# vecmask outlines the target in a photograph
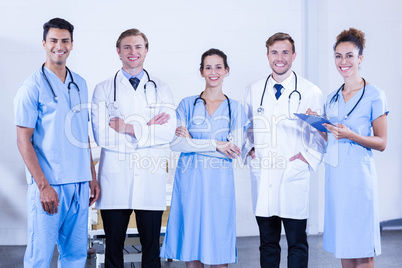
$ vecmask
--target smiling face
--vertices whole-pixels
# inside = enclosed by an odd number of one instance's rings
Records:
[[[120,47],[117,48],[117,52],[121,59],[123,65],[123,69],[127,72],[134,76],[138,75],[142,71],[144,62],[148,51],[146,48],[144,38],[140,35],[136,35],[134,36],[128,36],[122,39],[120,43]]]
[[[343,78],[347,78],[352,77],[359,74],[358,73],[359,64],[363,61],[363,55],[359,55],[359,49],[356,45],[351,42],[342,42],[337,45],[335,49],[335,64],[338,71],[342,76]]]
[[[267,55],[271,69],[272,69],[274,78],[277,82],[281,82],[287,78],[291,74],[291,70],[292,64],[295,59],[296,55],[292,48],[292,44],[287,40],[278,40],[280,41],[275,41],[272,45],[268,47],[268,51]]]
[[[73,47],[73,43],[71,39],[71,35],[68,30],[55,28],[50,28],[46,36],[46,40],[43,40],[43,46],[46,51],[46,58],[47,56],[46,63],[48,67],[54,65],[65,65],[68,57]]]
[[[223,58],[217,55],[213,55],[205,57],[203,64],[204,68],[201,71],[201,75],[205,78],[206,82],[206,87],[209,88],[213,88],[217,87],[222,86],[222,84],[224,77],[226,77],[229,71],[229,68],[225,68],[225,66]]]

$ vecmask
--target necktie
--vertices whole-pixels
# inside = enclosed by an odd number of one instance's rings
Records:
[[[139,84],[140,80],[136,77],[133,77],[129,79],[130,82],[134,89],[136,90]]]
[[[280,84],[275,84],[274,87],[277,91],[275,94],[276,99],[280,99],[279,98],[281,95],[281,89],[284,87]]]

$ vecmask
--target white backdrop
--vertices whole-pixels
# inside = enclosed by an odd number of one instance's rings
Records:
[[[205,84],[198,71],[201,54],[211,47],[219,48],[227,54],[231,71],[224,84],[224,91],[231,98],[241,101],[246,86],[253,81],[267,76],[270,71],[266,56],[265,42],[268,37],[278,31],[286,32],[293,36],[298,54],[293,69],[317,84],[325,95],[340,86],[342,79],[334,68],[332,46],[338,33],[345,28],[356,27],[364,31],[367,37],[367,47],[361,73],[365,78],[386,91],[390,107],[388,148],[384,153],[375,153],[379,177],[380,220],[402,218],[402,184],[398,176],[401,172],[401,157],[397,150],[402,148],[396,133],[402,132],[395,116],[401,114],[401,106],[396,103],[401,97],[401,78],[398,66],[401,59],[402,19],[399,14],[402,6],[397,0],[370,1],[324,0],[241,0],[224,1],[215,0],[193,1],[177,0],[165,1],[159,0],[137,1],[132,0],[110,1],[0,0],[0,113],[0,241],[0,245],[26,244],[26,214],[25,210],[26,188],[23,162],[17,150],[15,128],[13,121],[13,99],[20,84],[45,61],[45,53],[42,47],[42,24],[54,17],[63,17],[75,25],[74,48],[68,60],[68,66],[86,79],[91,95],[95,85],[113,75],[121,66],[115,50],[115,42],[120,33],[129,28],[138,28],[146,34],[150,43],[145,68],[170,85],[176,104],[185,96],[198,94]],[[259,235],[251,208],[250,185],[247,168],[236,169],[237,235]],[[323,228],[323,167],[312,179],[309,230],[310,235],[320,233]]]

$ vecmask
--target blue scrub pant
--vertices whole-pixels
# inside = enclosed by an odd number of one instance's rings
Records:
[[[28,209],[28,242],[24,259],[24,268],[32,267],[36,268],[49,267],[56,242],[59,254],[58,264],[58,268],[85,267],[87,255],[88,227],[89,182],[82,182],[61,185],[52,185],[59,197],[59,202],[58,213],[51,215],[44,211],[41,204],[39,190],[35,182],[28,186],[27,211]]]

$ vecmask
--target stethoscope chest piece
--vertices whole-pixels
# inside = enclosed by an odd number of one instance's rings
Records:
[[[69,75],[71,80],[68,84],[67,89],[68,87],[68,93],[70,104],[70,110],[76,113],[81,112],[82,108],[81,107],[82,102],[81,101],[81,97],[80,90],[78,86],[74,81],[73,75],[67,66],[65,66],[66,70]],[[43,63],[42,67],[41,67],[43,75],[53,95],[54,102],[57,103],[59,99],[54,90],[45,72],[45,63]],[[76,89],[78,95],[79,101],[79,108],[77,108],[77,109],[73,107],[71,96],[71,85],[73,85]]]
[[[264,108],[263,107],[259,107],[257,110],[257,112],[259,115],[264,114]]]
[[[230,132],[227,136],[227,140],[228,142],[232,142],[233,140],[233,134],[231,133]]]

